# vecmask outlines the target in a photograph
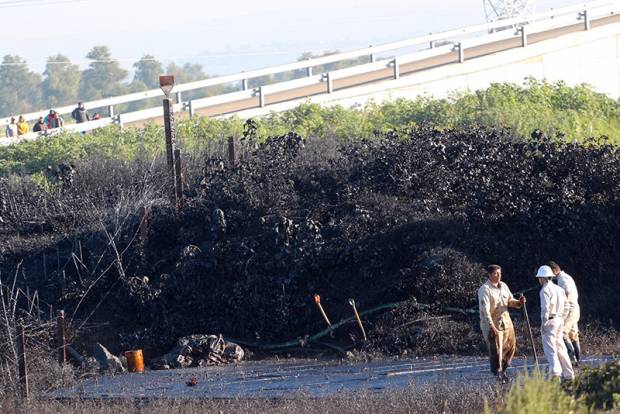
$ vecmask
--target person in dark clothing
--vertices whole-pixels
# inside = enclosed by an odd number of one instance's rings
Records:
[[[84,106],[83,102],[79,102],[77,107],[72,111],[72,117],[76,122],[77,123],[81,123],[85,122],[90,121],[90,117]]]
[[[58,114],[55,110],[51,109],[48,115],[46,116],[45,121],[47,125],[48,129],[61,128],[64,124],[64,120]]]
[[[47,130],[48,128],[47,124],[44,122],[44,118],[43,117],[39,117],[38,121],[34,124],[33,128],[33,132],[43,132]]]

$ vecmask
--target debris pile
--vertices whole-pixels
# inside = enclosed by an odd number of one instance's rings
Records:
[[[183,337],[178,339],[175,347],[166,354],[151,361],[150,366],[154,369],[166,369],[196,367],[224,364],[241,361],[244,357],[244,351],[240,346],[234,343],[225,341],[220,333],[220,336],[212,335],[192,335],[187,337]]]

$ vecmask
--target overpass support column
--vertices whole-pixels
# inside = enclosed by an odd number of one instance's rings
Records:
[[[244,90],[244,91],[248,89],[248,79],[243,79],[242,82],[242,90]]]
[[[182,102],[182,92],[176,92],[176,103],[178,104]]]
[[[521,39],[521,45],[522,47],[526,47],[527,45],[527,35],[526,28],[527,27],[523,26],[518,30],[520,31]]]
[[[113,118],[115,114],[114,115],[114,110],[113,105],[109,105],[108,108],[108,114],[110,118]]]
[[[306,68],[307,76],[309,77],[313,76],[313,71],[312,67],[308,67]]]
[[[464,48],[463,44],[460,41],[458,44],[457,42],[458,55],[459,63],[463,63],[465,61]]]

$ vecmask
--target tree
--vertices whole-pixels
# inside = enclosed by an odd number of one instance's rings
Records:
[[[71,63],[68,57],[58,53],[58,55],[49,57],[46,66],[44,73],[45,77],[42,84],[43,100],[47,107],[51,108],[62,105],[68,105],[75,102],[77,99],[81,75],[78,66]]]
[[[126,86],[121,82],[127,77],[128,72],[120,67],[119,62],[112,58],[110,50],[105,46],[96,46],[85,56],[92,61],[88,68],[83,73],[80,81],[79,96],[80,100],[90,100],[99,99],[122,94],[126,92]]]
[[[25,60],[16,55],[5,55],[0,66],[0,116],[8,116],[36,110],[41,104],[41,93],[40,88],[41,76],[30,71]]]
[[[159,87],[158,76],[163,73],[163,67],[161,62],[157,60],[152,55],[146,54],[139,61],[134,63],[135,73],[133,82],[140,82],[145,85],[149,89],[154,89]]]
[[[202,65],[198,64],[193,64],[187,63],[181,67],[171,62],[166,69],[167,74],[175,76],[175,83],[178,84],[196,81],[205,79],[208,77],[203,71]],[[199,90],[195,91],[183,92],[183,100],[188,100],[201,98],[206,96],[207,92]]]

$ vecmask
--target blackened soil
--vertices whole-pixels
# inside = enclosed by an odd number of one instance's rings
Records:
[[[80,337],[107,342],[115,350],[139,347],[163,353],[177,337],[195,333],[219,333],[259,345],[306,337],[326,327],[311,297],[320,293],[324,308],[334,323],[353,314],[347,299],[354,298],[360,312],[384,304],[406,301],[404,306],[366,317],[370,351],[400,353],[408,349],[420,352],[477,353],[482,347],[475,314],[456,313],[445,308],[476,309],[476,290],[484,279],[483,266],[493,262],[503,266],[505,282],[515,291],[535,286],[534,269],[553,258],[577,280],[584,318],[612,325],[620,321],[617,293],[620,289],[620,153],[616,147],[592,140],[583,145],[557,143],[536,132],[528,141],[513,138],[510,131],[473,128],[445,131],[425,129],[390,134],[376,140],[341,143],[328,139],[304,139],[292,133],[258,144],[249,136],[238,144],[239,159],[233,169],[223,153],[209,152],[202,174],[188,190],[186,203],[180,213],[168,205],[162,172],[143,167],[106,164],[109,172],[96,174],[87,163],[78,165],[74,181],[45,196],[33,186],[24,189],[4,179],[2,198],[2,275],[12,275],[20,262],[20,283],[38,290],[42,300],[75,315],[74,330],[84,322]],[[353,322],[322,339],[343,350],[360,343],[360,332]],[[531,320],[537,320],[537,292],[529,292]],[[416,304],[432,305],[422,310]],[[427,319],[447,315],[448,319]]]

